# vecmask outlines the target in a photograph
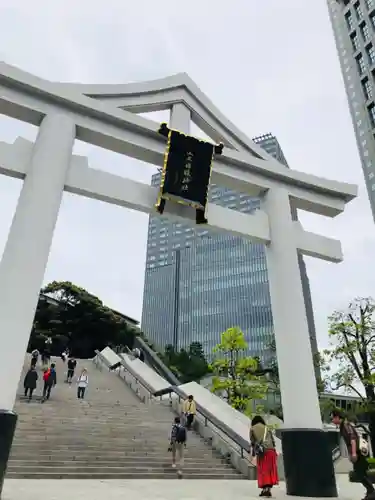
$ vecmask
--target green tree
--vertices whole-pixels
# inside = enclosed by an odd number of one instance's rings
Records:
[[[68,347],[76,357],[87,358],[93,356],[95,349],[102,349],[107,346],[126,345],[132,349],[135,334],[134,329],[120,316],[104,305],[100,299],[70,282],[52,282],[44,288],[41,292],[55,300],[55,305],[42,300],[39,300],[29,344],[29,349],[43,348],[45,338],[51,337],[53,342],[51,354],[56,355],[60,354],[62,349]]]
[[[209,373],[209,367],[205,357],[202,344],[196,341],[191,343],[188,349],[182,349],[177,352],[172,345],[166,345],[163,357],[162,355],[163,360],[175,375],[184,383],[194,381],[198,381]]]
[[[342,389],[359,397],[361,401],[357,408],[353,408],[354,412],[367,412],[369,418],[372,446],[375,450],[375,319],[374,315],[375,309],[375,303],[373,299],[369,298],[356,298],[351,302],[346,310],[333,312],[329,319],[329,329],[330,347],[323,352],[326,365],[332,367],[330,375],[330,385],[332,390]]]
[[[261,376],[256,375],[259,368],[259,363],[257,359],[244,356],[244,352],[247,348],[247,344],[243,333],[239,327],[234,327],[227,330],[221,334],[221,341],[213,350],[215,358],[211,366],[213,374],[212,385],[211,389],[213,393],[220,394],[233,408],[250,415],[253,411],[253,402],[265,399],[266,387]]]

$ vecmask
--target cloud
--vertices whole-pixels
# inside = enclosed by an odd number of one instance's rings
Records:
[[[102,2],[63,0],[47,1],[3,0],[0,7],[0,58],[50,80],[117,83],[156,78],[185,70],[232,121],[250,137],[270,131],[277,136],[292,168],[332,178],[360,183],[362,187],[359,199],[352,203],[345,214],[333,220],[302,214],[302,220],[309,230],[338,237],[342,240],[346,261],[337,266],[308,259],[307,264],[312,290],[319,342],[322,346],[327,342],[326,317],[334,307],[343,307],[352,296],[370,294],[375,284],[371,270],[375,246],[374,228],[362,179],[362,174],[326,8],[323,2],[310,2],[299,0],[267,0],[238,0],[234,6],[229,2],[212,3],[192,0],[182,9],[170,0],[161,5],[149,0],[128,3],[117,0]],[[70,279],[91,290],[113,307],[139,319],[141,313],[147,221],[146,216],[96,202],[65,195],[45,279]],[[148,182],[153,169],[141,163],[77,143],[75,150],[88,154],[92,165]],[[20,187],[19,181],[0,178],[0,210],[3,215],[0,226],[0,250],[4,244]],[[12,120],[1,119],[0,124],[0,140],[8,140],[20,135],[35,137],[35,130]]]

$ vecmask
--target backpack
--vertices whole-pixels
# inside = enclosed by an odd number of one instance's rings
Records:
[[[184,426],[180,425],[178,425],[176,430],[176,434],[175,441],[178,443],[185,443],[186,441],[186,430]]]
[[[354,433],[356,437],[358,451],[362,456],[367,457],[369,454],[369,446],[367,440],[363,438],[363,437],[358,431],[356,427],[349,423],[345,424],[345,425],[351,429]]]
[[[47,382],[50,377],[51,373],[50,369],[48,369],[43,375],[43,381]]]
[[[369,454],[369,448],[368,443],[360,434],[358,437],[358,441],[359,449],[360,453],[365,457],[367,457]]]

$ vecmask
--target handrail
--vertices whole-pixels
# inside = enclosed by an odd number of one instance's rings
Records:
[[[169,388],[162,391],[154,391],[152,387],[140,376],[125,362],[123,358],[119,354],[120,361],[120,365],[133,376],[137,383],[138,383],[145,389],[149,392],[149,394],[156,397],[161,395],[171,393],[173,389]],[[104,356],[97,350],[95,350],[95,354],[101,359],[108,368],[111,366]],[[159,394],[162,392],[164,394]]]
[[[196,404],[197,411],[205,420],[205,425],[209,422],[220,431],[223,433],[236,444],[241,448],[241,458],[244,458],[244,451],[251,453],[251,446],[249,441],[245,439],[207,410],[197,403]],[[133,376],[137,382],[145,388],[152,396],[156,397],[161,395],[174,393],[180,398],[187,399],[188,395],[177,386],[171,386],[163,390],[155,391],[152,389],[150,385],[122,360],[121,361],[121,366]],[[98,358],[104,361],[104,363],[109,369],[109,363],[97,349],[95,352]]]
[[[108,367],[109,370],[111,370],[111,366],[112,366],[110,362],[102,355],[100,351],[96,350],[94,351],[96,355],[96,356],[102,360],[104,364]]]
[[[138,335],[135,339],[134,344],[137,348],[138,343],[139,347],[148,358],[151,358],[153,364],[157,366],[151,366],[156,371],[172,385],[177,386],[181,385],[181,383],[171,370],[169,369],[154,350]],[[151,361],[148,359],[149,363]]]

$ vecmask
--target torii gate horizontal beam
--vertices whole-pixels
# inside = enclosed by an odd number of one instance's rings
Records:
[[[157,132],[159,124],[127,111],[113,108],[109,110],[107,105],[62,86],[43,80],[4,63],[0,63],[0,112],[7,115],[38,126],[46,114],[60,110],[68,111],[76,123],[76,137],[81,140],[128,156],[160,166],[164,159],[165,144]],[[213,183],[256,196],[280,183],[287,187],[291,200],[297,208],[332,217],[342,212],[346,203],[357,195],[357,186],[324,179],[308,174],[287,169],[275,160],[265,160],[233,150],[224,150],[224,154],[215,160],[212,175]]]
[[[89,168],[87,157],[73,155],[70,168],[65,186],[65,191],[71,193],[117,205],[150,214],[155,213],[155,202],[158,192],[158,188],[100,170]],[[253,214],[247,214],[209,203],[207,210],[207,216],[209,220],[208,230],[225,231],[233,235],[245,237],[259,243],[268,244],[270,240],[268,217],[264,211],[258,210]],[[295,232],[296,246],[303,254],[332,262],[340,262],[343,258],[341,244],[338,240],[333,239],[305,231],[297,220],[294,224]],[[32,151],[33,143],[19,137],[14,144],[0,143],[0,173],[23,180],[27,172],[27,166]],[[187,207],[176,204],[167,204],[164,215],[176,219],[180,219],[187,224],[190,219],[192,226],[195,222],[195,213]]]

